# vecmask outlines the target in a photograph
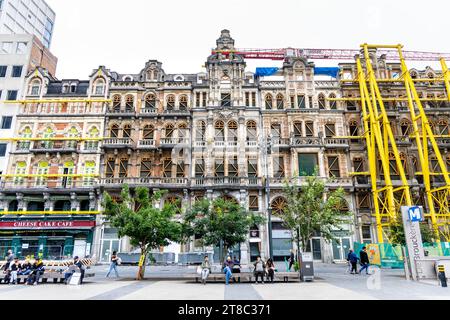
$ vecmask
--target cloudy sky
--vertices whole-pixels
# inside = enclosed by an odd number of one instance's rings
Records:
[[[372,1],[350,0],[230,0],[222,1],[200,0],[80,0],[76,1],[56,0],[46,0],[57,13],[55,29],[51,50],[59,59],[57,78],[87,78],[92,69],[102,64],[121,73],[138,73],[149,59],[158,59],[167,73],[188,73],[200,72],[222,29],[229,29],[239,48],[278,48],[283,47],[306,48],[342,48],[357,49],[361,43],[403,43],[406,50],[450,52],[450,42],[442,38],[450,28],[450,21],[447,17],[450,7],[450,2],[445,0],[413,0],[405,1],[383,0]],[[248,68],[252,72],[256,66],[278,66],[281,62],[264,61],[249,61]],[[319,60],[318,65],[327,66],[335,62]]]

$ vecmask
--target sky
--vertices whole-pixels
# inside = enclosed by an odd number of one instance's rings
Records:
[[[56,20],[51,50],[59,59],[56,76],[60,79],[74,78],[87,79],[92,70],[101,65],[120,73],[139,73],[149,59],[156,59],[162,62],[165,73],[195,73],[200,72],[222,29],[229,29],[237,48],[331,48],[358,49],[361,43],[393,44],[402,43],[406,50],[450,52],[450,42],[443,39],[450,29],[450,19],[446,16],[450,8],[450,0],[411,0],[407,1],[381,0],[372,1],[350,0],[230,0],[223,1],[205,0],[80,0],[76,1],[58,0],[46,0],[56,13]],[[266,60],[248,60],[248,71],[254,71],[255,67],[280,66],[281,62]],[[336,66],[336,61],[316,61],[317,66]]]

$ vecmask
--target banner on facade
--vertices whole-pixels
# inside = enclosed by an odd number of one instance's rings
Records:
[[[35,220],[37,221],[29,220],[23,220],[19,221],[0,221],[0,230],[42,230],[65,229],[90,229],[95,227],[95,221],[45,221]]]

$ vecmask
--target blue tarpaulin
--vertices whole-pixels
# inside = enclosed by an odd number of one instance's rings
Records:
[[[317,67],[315,68],[314,69],[314,74],[317,75],[328,75],[332,77],[337,78],[337,76],[339,72],[339,68],[337,67]]]
[[[276,73],[279,69],[280,68],[274,67],[271,67],[267,68],[256,68],[255,76],[270,76]]]

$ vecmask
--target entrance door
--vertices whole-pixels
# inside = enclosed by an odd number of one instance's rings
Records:
[[[350,238],[346,237],[342,237],[344,238],[337,238],[337,239],[333,241],[332,245],[333,255],[333,259],[336,261],[342,261],[346,260],[348,253],[350,249]]]
[[[114,251],[119,252],[120,244],[120,240],[118,239],[104,239],[102,242],[101,256],[100,259],[101,262],[109,262],[111,258],[111,256]]]

